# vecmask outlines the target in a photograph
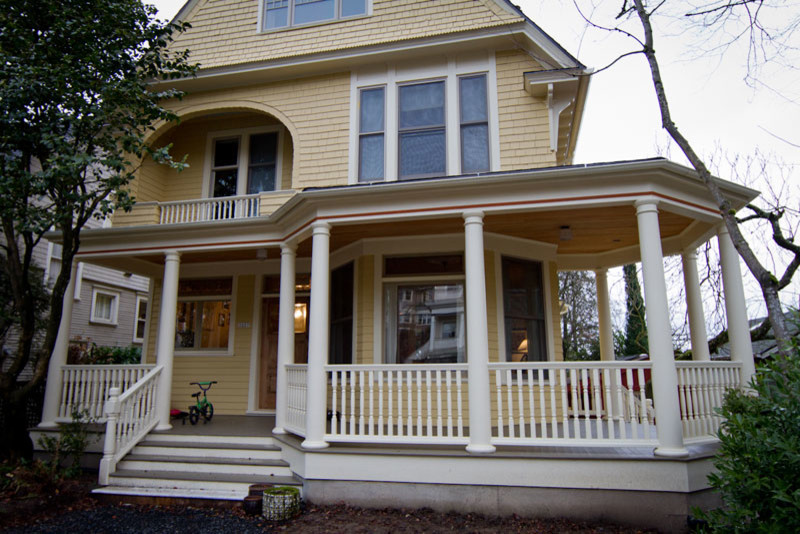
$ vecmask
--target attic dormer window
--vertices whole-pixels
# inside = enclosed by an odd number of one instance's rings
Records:
[[[300,26],[336,20],[365,15],[367,11],[367,0],[264,0],[264,29],[269,30],[295,26]]]

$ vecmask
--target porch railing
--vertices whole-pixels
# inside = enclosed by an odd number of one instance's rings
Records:
[[[163,367],[157,366],[150,370],[133,386],[123,393],[117,388],[112,388],[109,393],[109,398],[105,404],[106,426],[103,456],[100,466],[99,481],[101,485],[107,485],[109,475],[115,471],[116,465],[135,445],[155,427],[158,421],[156,413],[159,380]]]
[[[99,421],[104,420],[103,407],[112,387],[119,388],[122,393],[144,376],[154,365],[64,365],[62,369],[62,386],[57,421],[70,421],[74,411],[86,411],[89,418]]]
[[[287,387],[286,392],[287,398],[286,429],[297,435],[305,437],[306,433],[305,428],[306,409],[307,369],[307,364],[291,364],[286,366]]]
[[[658,445],[656,412],[650,388],[652,365],[650,361],[620,362],[544,362],[490,363],[491,442],[496,445],[555,445],[609,446]],[[447,444],[457,445],[469,443],[468,373],[466,364],[414,365],[329,365],[324,367],[328,376],[326,441],[337,442]],[[673,401],[680,407],[684,438],[689,442],[713,438],[721,420],[714,410],[721,405],[726,390],[741,386],[741,364],[734,362],[676,362],[679,380]],[[306,436],[306,389],[307,365],[287,365],[287,430]]]
[[[165,224],[199,222],[239,219],[259,216],[259,208],[260,196],[256,195],[250,195],[169,202],[160,203],[160,211],[159,224]]]
[[[495,396],[493,408],[494,417],[492,442],[499,445],[566,444],[655,444],[657,439],[652,406],[645,387],[650,378],[651,362],[532,362],[528,363],[491,363],[489,367]]]
[[[329,441],[350,441],[467,444],[467,364],[428,365],[345,365],[325,366],[330,378],[328,407],[329,425],[325,438]]]
[[[676,362],[678,374],[678,394],[684,439],[689,440],[715,435],[719,429],[722,419],[717,413],[715,409],[721,406],[726,390],[741,387],[741,362]]]

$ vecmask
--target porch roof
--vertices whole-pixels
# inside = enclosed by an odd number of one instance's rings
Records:
[[[661,158],[408,180],[303,189],[270,215],[234,220],[89,230],[83,232],[79,259],[149,275],[158,275],[165,250],[181,250],[183,262],[256,261],[258,249],[268,249],[267,258],[278,258],[280,244],[288,240],[298,241],[298,256],[310,256],[310,224],[323,219],[333,224],[331,248],[332,252],[363,239],[462,233],[463,227],[462,212],[479,208],[486,213],[485,231],[510,238],[523,239],[553,249],[561,268],[589,268],[613,266],[637,260],[639,251],[634,201],[645,198],[657,199],[664,254],[674,254],[708,240],[721,218],[703,183],[693,170]],[[737,210],[756,197],[758,191],[717,178],[720,188]],[[562,241],[560,229],[568,225],[573,237]]]

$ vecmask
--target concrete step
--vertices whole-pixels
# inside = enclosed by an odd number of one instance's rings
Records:
[[[230,458],[223,459],[217,458],[201,458],[149,455],[134,455],[127,456],[117,464],[117,470],[149,472],[166,471],[172,472],[191,471],[213,474],[275,476],[286,476],[291,477],[292,473],[287,463],[281,460],[261,460]]]
[[[291,476],[236,475],[226,474],[168,471],[143,472],[130,470],[117,470],[109,479],[109,487],[115,487],[115,494],[154,496],[159,492],[167,492],[173,497],[240,500],[249,494],[249,485],[259,483],[300,487],[299,481]],[[121,488],[129,488],[127,493],[122,493]]]

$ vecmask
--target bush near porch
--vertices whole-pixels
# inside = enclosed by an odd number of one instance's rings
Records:
[[[699,516],[709,522],[707,530],[714,532],[737,532],[745,533],[800,532],[800,340],[794,338],[786,355],[774,358],[759,369],[751,384],[752,392],[733,390],[729,392],[719,413],[725,418],[719,433],[721,445],[715,464],[717,471],[709,476],[710,483],[722,496],[724,507]]]

